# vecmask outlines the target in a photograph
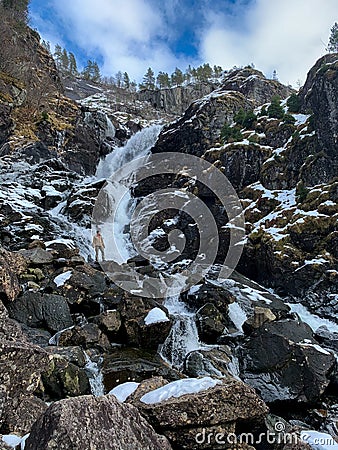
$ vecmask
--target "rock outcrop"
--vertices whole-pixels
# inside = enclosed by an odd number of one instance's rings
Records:
[[[26,450],[46,450],[50,449],[67,450],[74,450],[90,448],[106,450],[114,448],[122,448],[128,450],[133,450],[137,448],[156,450],[160,448],[164,450],[170,450],[171,446],[165,437],[156,434],[150,425],[141,416],[135,407],[121,404],[112,396],[95,398],[91,396],[85,396],[72,399],[62,400],[51,405],[46,412],[33,426],[25,447]]]
[[[216,433],[222,433],[226,445],[227,434],[235,432],[236,424],[249,431],[253,430],[264,422],[264,418],[267,413],[268,409],[262,400],[257,396],[253,390],[240,381],[230,380],[223,380],[214,386],[197,393],[171,397],[165,400],[147,404],[145,399],[147,390],[155,394],[151,382],[147,387],[147,382],[141,384],[131,399],[132,403],[136,405],[142,413],[157,431],[167,436],[174,446],[183,449],[188,449],[192,448],[201,449],[213,448],[214,442],[203,441],[198,439],[205,433],[208,437],[209,433],[215,438]],[[162,388],[157,387],[158,390],[167,388],[170,393],[170,385],[166,385],[166,381],[162,381]]]

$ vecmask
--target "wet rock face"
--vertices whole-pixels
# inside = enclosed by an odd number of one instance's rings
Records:
[[[183,114],[193,101],[206,95],[212,92],[217,87],[214,84],[205,82],[206,83],[193,84],[186,86],[180,86],[168,89],[150,90],[142,90],[136,94],[137,98],[142,101],[147,101],[156,109],[160,109],[172,114]]]
[[[240,352],[241,374],[246,383],[254,387],[262,398],[269,403],[281,401],[308,402],[316,402],[324,392],[330,382],[329,378],[335,367],[335,359],[332,353],[321,348],[313,338],[312,330],[306,324],[292,320],[287,320],[266,324],[251,335],[250,339],[242,347]]]
[[[233,117],[240,108],[249,109],[252,105],[240,92],[221,91],[215,91],[206,98],[194,102],[187,110],[181,119],[164,128],[160,135],[158,140],[152,150],[153,153],[170,152],[175,152],[188,153],[197,156],[201,156],[219,140],[220,131],[226,121],[232,121]]]
[[[97,398],[90,396],[85,396],[72,399],[62,400],[50,406],[46,412],[34,425],[26,442],[26,450],[46,450],[50,449],[67,450],[77,450],[81,448],[95,448],[105,450],[116,448],[131,450],[138,448],[153,450],[170,450],[171,446],[165,437],[158,435],[133,406],[121,404],[114,396],[105,396]]]
[[[318,131],[318,139],[322,149],[329,155],[334,156],[337,154],[338,128],[338,54],[329,54],[318,60],[314,67],[310,70],[305,84],[300,94],[303,109],[309,109],[313,112],[314,118],[315,126]]]
[[[80,111],[77,118],[73,135],[70,138],[65,149],[66,150],[62,155],[62,159],[66,164],[69,169],[74,171],[83,175],[94,175],[99,161],[100,157],[107,155],[112,149],[116,142],[108,127],[109,127],[107,120],[106,115],[98,111],[91,112],[87,111]]]

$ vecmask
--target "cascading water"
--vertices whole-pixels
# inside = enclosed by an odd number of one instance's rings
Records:
[[[94,396],[100,396],[104,395],[105,391],[103,380],[103,376],[99,365],[103,362],[100,359],[98,364],[96,361],[91,360],[87,353],[85,352],[86,361],[85,370],[87,371],[91,392]]]
[[[195,312],[190,312],[185,303],[180,300],[180,295],[171,296],[169,291],[169,294],[164,303],[164,305],[168,310],[171,316],[174,317],[174,323],[169,335],[162,346],[160,353],[161,357],[178,370],[182,369],[185,357],[190,351],[201,349],[201,343],[199,339],[196,321]],[[175,289],[180,281],[177,277],[177,282],[173,283],[173,288]]]
[[[129,234],[127,229],[130,223],[131,216],[134,209],[135,202],[130,193],[123,185],[115,183],[113,180],[106,188],[107,193],[113,202],[117,199],[122,199],[118,205],[115,215],[115,219],[112,224],[108,221],[100,225],[101,231],[105,241],[106,251],[106,259],[113,260],[118,263],[122,263],[128,260],[134,253]],[[108,178],[126,164],[149,154],[151,148],[155,143],[162,128],[160,125],[154,125],[144,129],[132,136],[124,147],[117,147],[99,163],[96,174],[96,179]]]

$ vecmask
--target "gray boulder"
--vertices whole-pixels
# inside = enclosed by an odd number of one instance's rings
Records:
[[[158,435],[133,406],[119,403],[114,396],[95,397],[91,396],[83,396],[77,398],[62,400],[51,405],[46,412],[33,426],[25,447],[26,450],[50,450],[54,449],[63,450],[97,449],[104,450],[118,449],[131,450],[139,449],[156,450],[170,450],[171,446],[165,437]]]

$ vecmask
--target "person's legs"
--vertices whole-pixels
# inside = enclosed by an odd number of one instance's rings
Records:
[[[97,245],[95,248],[96,260],[96,262],[98,262],[99,248]]]
[[[104,260],[105,262],[105,256],[104,249],[101,245],[100,249],[103,262]]]

